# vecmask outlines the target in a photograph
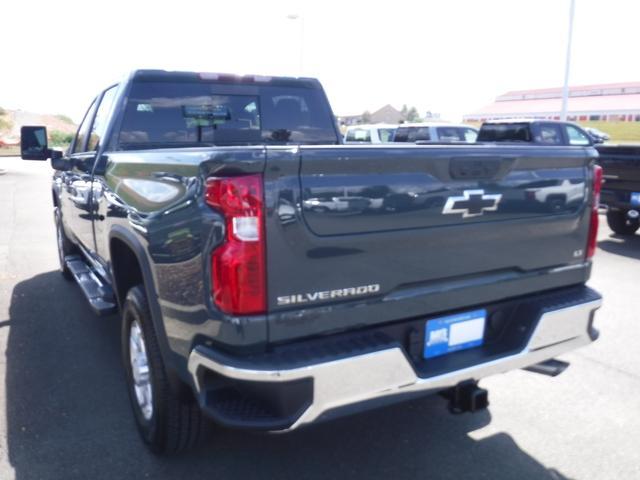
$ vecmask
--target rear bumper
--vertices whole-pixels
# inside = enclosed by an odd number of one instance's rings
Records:
[[[624,210],[637,209],[640,207],[631,204],[631,191],[623,190],[616,190],[603,188],[601,193],[600,202],[602,205],[606,205],[609,209]],[[640,192],[640,183],[637,188]]]
[[[592,325],[594,313],[601,305],[601,297],[595,292],[585,287],[583,293],[562,304],[555,303],[541,309],[529,332],[524,347],[500,357],[444,372],[426,376],[416,368],[403,345],[397,344],[367,346],[365,352],[337,353],[336,358],[302,362],[297,358],[288,365],[283,360],[270,365],[263,362],[253,363],[224,357],[210,348],[199,346],[192,351],[189,360],[189,367],[202,409],[216,420],[230,425],[283,431],[290,430],[326,417],[336,416],[334,412],[363,409],[362,404],[390,403],[396,399],[437,392],[471,379],[478,380],[491,375],[525,367],[557,356],[588,344],[598,337]],[[256,393],[262,389],[280,391],[275,396],[295,398],[283,415],[266,414],[250,400],[251,394],[243,394],[244,401],[238,407],[238,397],[228,397],[221,407],[216,398],[216,386],[227,380],[251,387],[247,391]],[[236,402],[229,414],[229,401]],[[242,419],[239,412],[250,412]]]

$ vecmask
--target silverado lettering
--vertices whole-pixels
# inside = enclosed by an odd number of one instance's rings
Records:
[[[343,298],[347,297],[365,295],[380,292],[380,284],[373,284],[365,286],[352,287],[334,290],[292,295],[288,296],[282,296],[277,298],[278,305],[287,305],[304,303],[337,298]]]

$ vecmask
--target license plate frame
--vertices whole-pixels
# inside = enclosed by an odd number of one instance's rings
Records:
[[[483,343],[487,317],[487,309],[474,310],[427,320],[425,324],[425,334],[423,352],[423,358],[428,359],[450,354],[456,352],[481,346]]]

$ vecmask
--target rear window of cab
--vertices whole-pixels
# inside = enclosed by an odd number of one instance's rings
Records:
[[[321,89],[243,84],[219,84],[211,82],[164,82],[141,81],[133,83],[125,108],[116,147],[121,150],[131,149],[183,147],[217,145],[299,144],[337,144],[338,140],[331,113]]]

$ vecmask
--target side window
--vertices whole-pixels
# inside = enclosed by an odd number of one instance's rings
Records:
[[[590,145],[591,142],[587,136],[575,127],[571,125],[566,125],[566,131],[569,141],[569,145],[584,146]]]
[[[96,113],[95,119],[93,123],[87,149],[87,151],[95,151],[104,135],[106,130],[108,119],[110,115],[115,97],[117,86],[114,86],[107,90],[104,94]]]
[[[394,129],[390,128],[382,128],[378,129],[378,135],[381,142],[384,143],[392,142],[393,140],[394,133]]]
[[[405,127],[401,127],[396,130],[393,140],[395,142],[408,142],[409,140],[409,129]]]
[[[563,145],[561,126],[558,124],[543,124],[540,125],[538,142],[543,144],[552,145]]]
[[[438,127],[437,130],[438,136],[438,140],[443,141],[455,142],[456,141],[463,141],[462,135],[463,133],[461,128],[455,127]]]
[[[77,132],[74,144],[72,153],[77,153],[86,151],[84,147],[85,142],[87,138],[96,107],[96,101],[94,100],[87,112]]]
[[[363,142],[371,142],[370,130],[366,129],[358,128],[353,128],[355,129],[350,129],[347,133],[346,141]]]
[[[476,142],[478,136],[478,132],[476,130],[469,128],[465,128],[464,131],[464,141],[467,142],[472,143]]]
[[[428,127],[421,127],[413,129],[414,134],[412,139],[410,134],[410,140],[415,142],[416,141],[427,141],[431,140],[430,132],[430,128]]]

